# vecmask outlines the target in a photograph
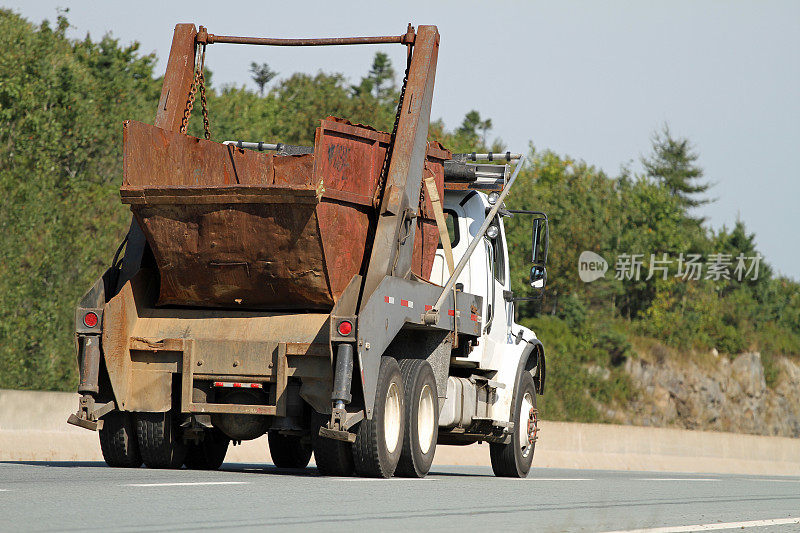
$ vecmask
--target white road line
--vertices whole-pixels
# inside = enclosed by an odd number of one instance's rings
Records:
[[[691,481],[708,482],[719,481],[719,478],[634,478],[641,481]]]
[[[594,481],[594,478],[544,478],[530,477],[526,480],[533,481]]]
[[[412,481],[419,482],[436,481],[436,478],[427,477],[422,479],[416,478],[411,478],[393,477],[388,479],[378,478],[370,478],[348,477],[330,477],[329,479],[339,481],[369,482],[402,481]]]
[[[10,489],[0,489],[0,492],[10,491]]]
[[[217,482],[183,482],[161,483],[135,483],[123,485],[123,486],[138,487],[158,487],[181,486],[192,486],[215,485],[234,485],[249,484],[249,482],[237,481],[219,481]]]
[[[605,533],[683,533],[687,532],[750,528],[772,526],[796,524],[800,524],[800,517],[795,518],[771,519],[741,522],[717,523],[692,525],[686,526],[674,526],[611,531]]]

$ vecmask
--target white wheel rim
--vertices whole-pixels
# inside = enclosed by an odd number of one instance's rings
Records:
[[[424,385],[420,394],[417,415],[417,434],[420,451],[423,455],[428,453],[431,447],[435,428],[434,427],[435,417],[433,395],[430,385]]]
[[[400,433],[401,419],[400,400],[399,389],[396,383],[392,382],[387,391],[386,399],[384,409],[384,434],[385,442],[388,453],[393,453],[397,447]]]
[[[531,411],[534,407],[532,397],[530,393],[526,392],[522,399],[518,416],[519,426],[518,430],[519,438],[519,445],[522,451],[522,455],[526,457],[532,448],[529,440],[530,435],[529,426],[529,419]]]

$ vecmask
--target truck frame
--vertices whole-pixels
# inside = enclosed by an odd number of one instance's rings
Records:
[[[545,213],[507,210],[503,203],[526,160],[521,154],[453,154],[427,139],[440,37],[435,26],[411,27],[399,36],[316,39],[274,39],[214,35],[189,23],[176,26],[154,126],[128,121],[124,124],[124,175],[121,197],[134,213],[130,228],[110,267],[79,301],[75,320],[80,406],[67,422],[98,432],[104,457],[110,467],[219,468],[230,443],[268,435],[272,459],[277,467],[306,467],[313,452],[318,470],[325,475],[425,477],[431,466],[437,443],[455,445],[489,441],[493,470],[498,476],[525,477],[529,471],[538,434],[536,396],[545,390],[545,349],[532,331],[514,323],[514,301],[526,300],[512,295],[503,217],[532,215],[531,287],[544,289],[548,233]],[[408,66],[391,135],[333,119],[322,120],[314,147],[237,141],[211,142],[206,121],[206,141],[185,134],[198,85],[205,105],[201,74],[206,46],[223,43],[281,46],[400,44],[408,48]],[[357,173],[365,158],[383,162],[371,194],[336,187]],[[292,251],[255,261],[223,254],[227,238],[243,248],[257,248],[267,240]],[[279,169],[312,169],[312,184],[278,188]],[[252,184],[267,165],[274,174],[274,185]],[[292,224],[300,211],[315,214],[316,226]],[[217,227],[197,230],[199,217],[215,216]],[[327,217],[320,204],[352,207]],[[225,173],[225,185],[207,186],[203,179]],[[214,233],[206,249],[196,241],[203,231]],[[360,238],[364,245],[349,253],[346,241]],[[321,279],[336,289],[325,292]]]

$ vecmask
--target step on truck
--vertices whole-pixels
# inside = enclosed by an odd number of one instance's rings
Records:
[[[532,298],[545,286],[548,231],[545,213],[507,210],[503,205],[526,159],[520,154],[454,154],[427,137],[440,38],[436,26],[411,27],[398,36],[312,39],[257,38],[215,35],[190,23],[176,26],[154,125],[127,120],[123,125],[123,177],[120,195],[133,213],[130,228],[110,267],[79,301],[75,322],[80,400],[71,424],[98,431],[103,455],[109,466],[214,469],[221,465],[229,445],[267,435],[272,462],[279,468],[306,468],[312,454],[321,475],[426,476],[437,446],[489,442],[492,469],[498,476],[525,477],[530,469],[538,432],[536,398],[545,386],[545,352],[534,333],[514,322],[514,301]],[[203,74],[206,48],[226,43],[281,46],[316,46],[396,43],[406,47],[408,61],[391,134],[331,116],[321,120],[312,147],[252,140],[211,141]],[[503,217],[531,216],[531,295],[516,297],[512,293]],[[187,125],[199,95],[206,138],[187,136]]]

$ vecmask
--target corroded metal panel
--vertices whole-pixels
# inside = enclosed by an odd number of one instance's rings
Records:
[[[154,307],[157,290],[151,283],[155,273],[143,269],[131,280],[125,284],[120,292],[105,305],[104,312],[107,322],[103,330],[103,353],[117,404],[121,410],[154,412],[168,410],[171,406],[172,374],[183,371],[187,346],[191,345],[196,379],[221,379],[226,376],[246,381],[251,378],[269,381],[276,376],[274,353],[279,344],[285,344],[288,367],[284,375],[302,379],[305,386],[330,378],[329,315],[325,313],[277,313],[265,311],[241,311],[214,309],[163,309]]]
[[[322,122],[317,134],[314,154],[290,156],[260,153],[187,136],[133,121],[124,123],[124,178],[120,193],[124,203],[129,204],[149,243],[160,273],[159,304],[254,309],[330,309],[353,277],[366,271],[368,243],[375,230],[380,175],[390,135],[330,117]],[[438,238],[427,198],[416,222],[423,236],[415,242],[413,272],[425,278],[429,277]],[[448,152],[431,145],[425,168],[437,177],[437,185],[442,189],[443,161]]]

